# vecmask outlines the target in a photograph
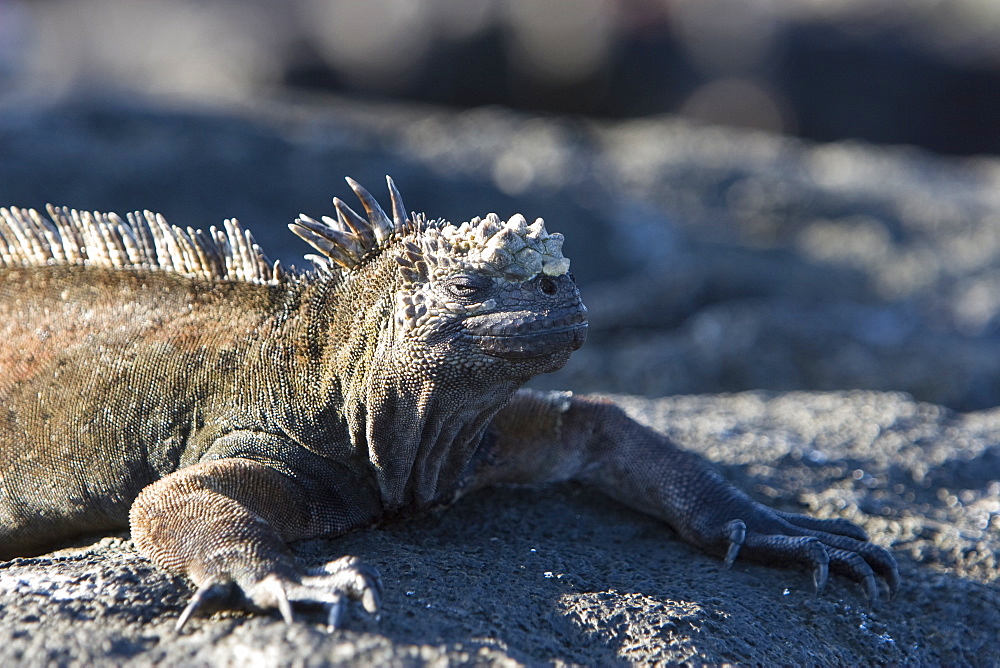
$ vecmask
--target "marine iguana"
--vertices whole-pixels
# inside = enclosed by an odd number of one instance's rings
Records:
[[[518,214],[505,221],[493,214],[457,225],[408,212],[389,178],[391,218],[365,189],[348,178],[368,217],[335,198],[336,218],[300,216],[288,227],[316,250],[311,271],[288,271],[269,261],[235,219],[208,231],[177,228],[149,211],[126,216],[48,207],[48,219],[31,209],[0,209],[0,558],[34,554],[77,534],[129,527],[137,550],[158,565],[187,576],[197,589],[176,623],[179,629],[200,608],[245,604],[254,609],[277,609],[290,624],[294,605],[321,606],[335,627],[349,598],[377,612],[382,585],[376,569],[351,555],[310,570],[297,563],[287,543],[373,525],[388,515],[424,511],[491,484],[578,480],[671,525],[681,537],[732,564],[738,553],[767,562],[804,564],[812,569],[816,590],[822,589],[831,570],[861,583],[872,602],[879,597],[878,574],[893,593],[900,582],[894,558],[846,519],[821,520],[769,509],[727,484],[708,464],[599,398],[519,389],[528,378],[560,368],[587,337],[587,314],[562,251],[563,237]]]

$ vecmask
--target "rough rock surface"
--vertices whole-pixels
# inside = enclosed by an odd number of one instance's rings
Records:
[[[620,397],[631,413],[717,461],[727,476],[777,507],[855,520],[899,558],[903,585],[896,599],[869,610],[859,587],[835,576],[821,595],[812,593],[809,573],[738,561],[733,570],[679,542],[665,526],[572,485],[548,489],[507,488],[480,494],[437,516],[357,533],[338,541],[312,540],[298,546],[300,557],[315,561],[342,550],[363,556],[381,569],[387,586],[382,619],[378,622],[356,615],[346,629],[328,635],[315,619],[285,627],[279,618],[237,615],[195,620],[183,636],[171,630],[189,592],[183,583],[151,568],[122,538],[106,538],[92,545],[0,565],[0,660],[14,662],[258,665],[371,662],[404,664],[425,661],[522,663],[719,662],[782,664],[992,664],[1000,661],[998,563],[1000,556],[1000,411],[959,415],[894,393],[835,393],[745,394],[653,400]]]
[[[623,400],[638,416],[713,459],[735,483],[776,506],[857,521],[899,558],[904,585],[897,599],[869,612],[857,587],[836,578],[816,597],[808,573],[739,562],[733,572],[676,540],[666,528],[579,488],[507,489],[481,494],[438,516],[299,546],[301,557],[315,561],[344,552],[360,554],[382,568],[388,590],[381,622],[359,618],[332,636],[310,621],[287,628],[276,618],[234,615],[197,621],[185,636],[170,630],[190,591],[134,555],[124,535],[51,555],[0,564],[0,659],[24,663],[318,664],[355,661],[552,662],[680,661],[790,663],[995,663],[999,661],[1000,413],[987,407],[1000,405],[1000,225],[1000,163],[993,159],[945,160],[915,151],[843,144],[817,146],[766,135],[699,127],[667,118],[609,124],[530,118],[494,109],[457,112],[337,101],[211,112],[159,111],[129,104],[0,105],[0,203],[39,207],[48,202],[101,210],[155,209],[177,224],[207,226],[237,215],[272,255],[292,262],[303,252],[284,227],[300,211],[324,211],[346,173],[370,184],[391,173],[412,207],[456,220],[494,210],[538,215],[567,236],[567,251],[593,317],[592,339],[561,373],[539,379],[537,386],[646,395],[766,389],[784,393]],[[797,393],[789,390],[904,390],[926,404],[895,393]]]

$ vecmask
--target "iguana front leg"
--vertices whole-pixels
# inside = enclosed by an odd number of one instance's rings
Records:
[[[778,511],[759,504],[721,478],[700,456],[681,450],[661,434],[632,420],[617,406],[606,400],[555,393],[547,394],[521,390],[493,421],[488,449],[474,476],[473,487],[502,482],[522,483],[573,479],[592,484],[622,503],[659,518],[673,527],[685,540],[723,557],[728,568],[739,554],[768,563],[799,563],[811,567],[816,591],[823,589],[830,569],[862,584],[871,603],[880,597],[875,575],[882,576],[892,594],[898,587],[899,577],[895,560],[889,552],[869,542],[863,530],[845,519],[824,520]]]
[[[377,571],[352,557],[341,558],[316,569],[302,569],[296,562],[285,542],[323,533],[331,527],[319,519],[309,500],[314,497],[292,478],[263,464],[243,458],[223,458],[186,467],[146,487],[135,500],[130,511],[131,532],[138,550],[158,565],[189,577],[198,589],[177,623],[179,631],[196,610],[243,602],[260,609],[278,609],[286,622],[292,622],[292,604],[318,605],[326,609],[330,626],[338,625],[345,598],[360,599],[368,612],[377,611],[382,586]],[[324,507],[322,514],[350,518],[351,508]]]

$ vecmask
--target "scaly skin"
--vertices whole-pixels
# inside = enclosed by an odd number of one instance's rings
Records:
[[[578,480],[671,525],[683,538],[732,562],[737,556],[808,565],[821,589],[831,569],[863,584],[870,599],[878,599],[877,575],[894,591],[899,580],[894,559],[849,522],[818,520],[767,509],[726,484],[707,464],[602,400],[559,393],[540,394],[518,389],[528,378],[560,368],[586,337],[586,313],[561,251],[561,238],[517,216],[505,223],[492,216],[456,227],[407,214],[390,180],[393,216],[390,220],[365,190],[350,182],[366,208],[367,221],[336,199],[337,220],[301,217],[291,228],[320,252],[315,273],[287,276],[265,260],[236,224],[205,235],[170,228],[150,214],[125,221],[53,209],[53,224],[18,210],[0,212],[0,558],[37,553],[75,534],[130,526],[137,549],[159,565],[190,577],[197,590],[177,626],[202,607],[236,604],[279,611],[290,622],[295,604],[320,604],[335,627],[347,598],[358,598],[369,611],[377,610],[382,585],[376,570],[350,556],[310,571],[296,563],[287,542],[369,526],[388,513],[425,510],[491,484]]]

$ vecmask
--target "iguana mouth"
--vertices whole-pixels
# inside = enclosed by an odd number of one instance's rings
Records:
[[[537,317],[520,320],[508,320],[492,323],[466,323],[468,337],[472,340],[488,355],[508,359],[525,359],[547,356],[560,351],[578,349],[586,340],[588,327],[586,311],[582,310],[560,318]]]

